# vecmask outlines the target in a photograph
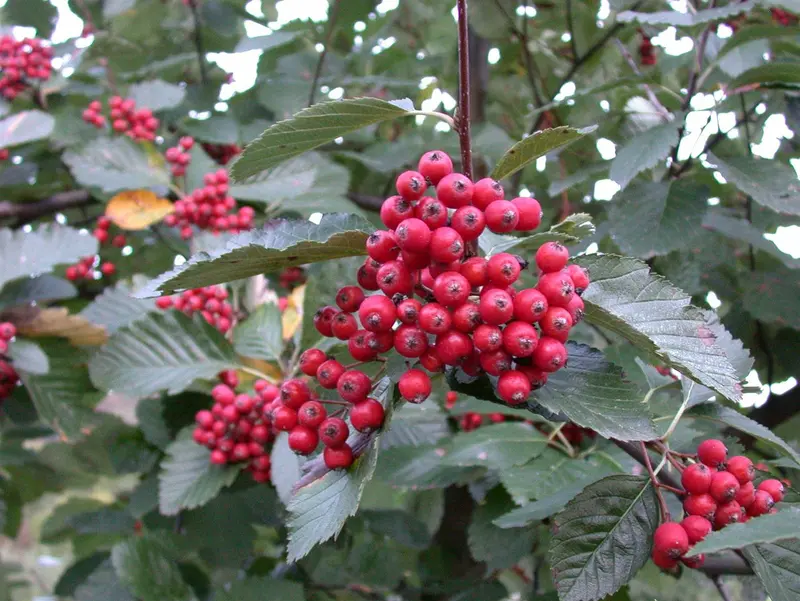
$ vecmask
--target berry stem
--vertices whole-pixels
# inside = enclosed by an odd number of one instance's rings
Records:
[[[643,455],[644,463],[657,496],[660,508],[662,518],[662,522],[666,522],[670,521],[670,514],[662,494],[657,477],[653,469],[648,450],[644,442],[640,442],[641,451]]]
[[[456,122],[452,117],[444,113],[436,111],[428,111],[416,110],[408,113],[412,115],[429,116],[438,119],[448,124],[454,131],[458,131],[458,126],[457,128]]]
[[[686,493],[682,490],[662,483],[658,483],[657,486],[662,489],[667,490],[679,496],[684,496]]]
[[[470,75],[467,0],[457,0],[458,28],[459,94],[457,130],[459,135],[462,163],[462,172],[467,178],[472,179],[472,162],[470,108],[470,88],[469,79]]]

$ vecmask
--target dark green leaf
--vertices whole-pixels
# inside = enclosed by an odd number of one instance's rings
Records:
[[[588,134],[596,130],[596,126],[579,129],[564,126],[555,128],[538,131],[518,142],[499,160],[490,177],[499,180],[505,178],[534,161],[538,158],[566,146]]]
[[[791,269],[800,269],[800,259],[796,259],[783,252],[771,241],[765,238],[760,230],[744,219],[739,219],[717,212],[707,212],[703,220],[703,227],[717,232],[729,238],[743,242],[778,259]]]
[[[479,237],[479,245],[482,251],[488,256],[514,249],[515,253],[525,254],[529,253],[533,255],[539,247],[548,242],[555,241],[568,245],[574,244],[595,233],[595,228],[590,215],[583,213],[568,215],[564,220],[553,226],[546,232],[542,232],[523,237],[508,236],[495,234],[487,230]]]
[[[399,487],[444,488],[452,484],[470,481],[485,472],[484,469],[473,467],[461,467],[444,464],[441,459],[445,452],[445,448],[436,448],[432,444],[418,447],[410,446],[395,447],[387,450],[383,453],[376,472],[376,477],[383,481]]]
[[[195,596],[182,577],[177,562],[177,553],[168,541],[153,534],[141,535],[115,545],[112,551],[112,562],[117,575],[129,592],[142,601],[193,601]]]
[[[445,448],[440,458],[442,464],[461,467],[478,466],[499,470],[507,469],[513,466],[522,464],[543,452],[548,443],[547,438],[537,430],[528,424],[516,421],[485,426],[473,431],[458,433]]]
[[[16,113],[0,121],[0,148],[7,148],[50,137],[55,124],[55,118],[49,114],[38,110],[30,110]]]
[[[240,234],[229,241],[225,248],[208,253],[200,253],[179,267],[161,276],[137,293],[138,297],[155,296],[162,293],[170,294],[178,290],[228,282],[292,266],[345,257],[364,255],[366,238],[373,228],[368,222],[356,216],[340,214],[323,215],[319,225],[306,221],[292,221],[278,220],[268,223],[264,229]]]
[[[800,539],[793,539],[772,544],[759,544],[748,547],[743,550],[745,556],[767,591],[772,601],[795,601],[800,595]]]
[[[23,503],[17,490],[10,481],[0,478],[0,533],[12,539],[16,538],[20,526],[22,521],[22,515]]]
[[[752,519],[745,523],[737,523],[718,531],[710,533],[706,538],[691,548],[688,555],[692,556],[702,553],[712,553],[728,549],[741,549],[747,546],[763,543],[774,543],[788,539],[800,539],[800,509],[793,507],[780,508],[779,513],[763,515]]]
[[[146,108],[152,111],[160,111],[166,109],[173,108],[182,103],[186,93],[185,89],[177,85],[166,82],[162,80],[152,80],[138,83],[131,86],[128,91],[128,97],[136,102],[138,108]]]
[[[409,445],[416,446],[435,443],[450,434],[446,416],[434,399],[430,398],[427,402],[420,404],[405,403],[395,411],[389,430],[382,436],[382,444],[384,448]]]
[[[73,597],[77,601],[135,601],[135,597],[128,592],[115,571],[111,559],[106,559],[75,589]]]
[[[235,367],[237,363],[232,347],[220,332],[208,323],[198,313],[192,320],[176,310],[163,313],[152,313],[115,332],[104,347],[92,356],[89,363],[89,373],[95,385],[104,390],[121,390],[127,394],[142,397],[161,391],[175,394],[186,389],[197,379],[212,379],[221,371]]]
[[[670,122],[659,125],[633,137],[617,150],[616,156],[611,164],[609,177],[624,189],[641,171],[653,168],[669,155],[670,151],[679,142],[678,131],[684,121],[680,117]]]
[[[66,280],[47,274],[37,277],[18,279],[3,286],[0,292],[0,310],[11,307],[27,305],[34,302],[39,303],[72,298],[77,295],[77,289]]]
[[[9,345],[8,356],[13,360],[16,371],[24,371],[30,374],[41,375],[48,373],[49,365],[48,357],[39,345],[29,339],[16,338],[13,343]]]
[[[796,65],[790,62],[771,62],[746,71],[727,84],[729,89],[733,90],[754,84],[760,84],[760,87],[794,90],[800,89],[800,75],[796,69]]]
[[[258,578],[252,577],[244,580],[234,581],[230,586],[219,590],[215,596],[216,601],[304,601],[305,597],[302,584],[286,580],[279,580],[268,578]]]
[[[531,529],[501,529],[492,522],[500,516],[508,511],[514,506],[506,494],[499,488],[495,488],[484,501],[474,509],[468,531],[468,541],[471,553],[475,560],[486,563],[487,574],[496,570],[512,567],[524,557],[529,554],[533,546],[535,532]]]
[[[114,333],[121,327],[129,325],[147,313],[156,309],[155,304],[152,300],[132,298],[130,289],[125,283],[121,282],[115,286],[106,288],[79,314],[93,324],[104,326],[109,333]]]
[[[512,528],[525,526],[550,517],[562,509],[573,499],[589,484],[600,478],[595,478],[567,486],[548,496],[513,510],[494,520],[495,524],[502,528]]]
[[[234,329],[234,349],[240,356],[274,361],[280,358],[283,348],[281,313],[277,305],[273,303],[264,303],[256,311],[250,314],[244,322],[240,322]]]
[[[757,271],[749,275],[743,283],[743,293],[740,298],[743,306],[751,315],[763,322],[800,329],[800,313],[798,309],[798,300],[800,300],[800,281],[792,270],[777,264],[771,271]]]
[[[776,160],[769,160],[747,157],[728,157],[722,158],[709,153],[709,162],[713,164],[726,180],[743,192],[751,196],[753,200],[780,213],[795,215],[800,215],[800,183],[792,168]]]
[[[297,36],[296,32],[282,31],[273,31],[268,35],[264,35],[253,37],[248,36],[243,38],[235,47],[234,52],[238,53],[253,50],[259,50],[266,51],[289,43],[295,40]]]
[[[595,601],[615,592],[630,580],[649,558],[653,534],[659,522],[659,510],[656,495],[648,478],[620,475],[606,478],[589,486],[566,506],[554,519],[554,534],[548,556],[561,601]]]

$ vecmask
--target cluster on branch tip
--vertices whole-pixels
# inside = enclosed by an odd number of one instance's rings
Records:
[[[209,287],[186,290],[179,294],[172,297],[168,296],[156,298],[156,306],[164,311],[173,308],[189,316],[199,312],[207,322],[224,334],[232,328],[234,321],[234,314],[232,305],[227,301],[229,295],[227,289],[223,286],[207,286]]]
[[[798,23],[798,17],[786,10],[778,8],[770,8],[773,21],[784,27],[793,26]]]
[[[639,46],[640,64],[644,66],[653,66],[657,64],[657,59],[654,47],[649,36],[645,35],[640,29],[641,39]]]
[[[186,169],[191,161],[191,156],[190,152],[193,147],[195,142],[194,138],[188,136],[184,136],[179,139],[177,146],[168,148],[165,153],[165,157],[171,168],[171,173],[173,177],[180,177],[186,175]]]
[[[221,382],[214,387],[211,394],[214,402],[210,410],[201,410],[195,415],[196,427],[193,433],[193,441],[211,450],[210,461],[214,465],[243,464],[256,482],[269,482],[271,467],[270,452],[274,437],[272,425],[264,410],[269,405],[276,399],[279,393],[278,387],[268,381],[260,379],[254,382],[254,394],[235,393],[239,382],[236,371],[230,370],[219,374]]]
[[[11,395],[19,380],[18,375],[8,360],[7,355],[9,345],[16,334],[16,327],[11,322],[2,322],[0,325],[0,403]]]
[[[228,194],[229,190],[228,174],[223,168],[213,173],[205,174],[203,178],[204,185],[174,203],[174,211],[165,217],[164,221],[167,226],[180,229],[180,235],[184,240],[193,237],[193,225],[202,230],[209,230],[215,235],[225,231],[235,233],[252,229],[255,212],[250,206],[238,207],[236,200]]]
[[[110,277],[116,273],[116,265],[110,261],[101,261],[99,255],[91,255],[82,258],[79,262],[66,268],[65,277],[72,282],[86,279],[91,280],[96,279],[98,272],[101,276]],[[122,248],[128,243],[124,234],[120,233],[112,236],[110,230],[112,224],[111,219],[105,216],[101,216],[97,220],[93,235],[101,246],[109,244],[117,248]]]
[[[135,100],[128,98],[124,99],[119,96],[112,96],[108,102],[110,111],[109,116],[113,131],[127,136],[135,141],[154,141],[156,132],[160,123],[150,109],[142,108],[137,110]],[[82,113],[83,120],[99,129],[104,128],[106,124],[106,118],[102,113],[102,103],[96,100],[89,103],[88,107]]]
[[[703,539],[713,530],[719,530],[733,523],[745,522],[754,517],[777,511],[773,506],[784,498],[784,485],[777,479],[766,479],[756,487],[754,483],[756,472],[752,461],[744,456],[727,457],[727,449],[722,441],[710,439],[702,442],[697,449],[697,462],[691,464],[682,471],[681,481],[684,491],[683,506],[686,516],[680,523],[669,521],[660,525],[655,533],[652,555],[653,562],[659,567],[666,570],[674,569],[680,561],[689,568],[697,568],[703,565],[705,557],[701,554],[691,557],[684,557],[691,547]]]
[[[35,38],[26,38],[18,41],[9,35],[0,36],[0,95],[9,100],[13,100],[22,92],[37,81],[42,82],[50,78],[52,71],[52,62],[53,52],[52,47],[45,45],[41,39]]]
[[[205,151],[217,164],[226,165],[234,158],[242,152],[241,146],[234,144],[225,144],[203,143],[202,146]]]

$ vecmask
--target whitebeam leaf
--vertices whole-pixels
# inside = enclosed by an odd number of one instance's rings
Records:
[[[677,118],[672,121],[654,127],[629,139],[617,152],[609,170],[609,177],[617,183],[621,188],[625,188],[635,177],[640,172],[654,167],[669,155],[670,151],[679,141],[678,130],[683,122],[683,118]]]
[[[580,138],[595,131],[598,127],[594,126],[579,129],[563,126],[539,131],[518,142],[500,158],[491,175],[493,179],[500,180],[523,168],[538,158],[558,149],[565,147]]]
[[[718,531],[710,533],[706,538],[690,549],[688,556],[694,556],[703,553],[712,553],[728,549],[740,549],[749,545],[760,543],[772,543],[793,538],[800,539],[800,509],[791,506],[780,508],[777,513],[763,515],[752,519],[745,523],[737,523]]]
[[[630,580],[649,559],[653,534],[659,522],[659,511],[656,493],[647,477],[620,475],[606,478],[589,486],[567,505],[553,520],[554,533],[549,553],[549,559],[554,579],[561,601],[595,601],[615,592]]]
[[[186,95],[186,90],[180,86],[156,79],[158,80],[143,81],[130,86],[128,93],[128,97],[134,100],[140,108],[147,108],[153,111],[160,111],[178,106],[184,99]]]
[[[234,339],[234,348],[240,356],[274,361],[280,357],[283,350],[283,344],[281,314],[279,307],[273,303],[264,303],[255,311],[248,316],[246,320],[235,327],[233,335]]]
[[[55,125],[55,118],[46,112],[35,110],[29,110],[14,114],[0,121],[0,148],[7,148],[49,137]]]
[[[93,383],[102,390],[118,390],[132,396],[144,397],[160,391],[176,394],[185,390],[197,379],[213,379],[219,372],[238,366],[232,347],[222,334],[197,314],[191,319],[174,310],[164,313],[152,313],[115,332],[106,345],[93,355],[89,363],[89,373]]]
[[[753,545],[746,548],[742,551],[763,585],[772,601],[796,601],[800,596],[800,539],[796,538],[775,543],[765,543]]]
[[[726,180],[743,192],[749,195],[758,203],[781,213],[793,215],[800,215],[800,182],[792,168],[776,160],[770,160],[747,157],[728,157],[724,159],[709,153],[709,162],[713,164]]]
[[[142,601],[194,601],[196,598],[192,590],[183,579],[177,560],[179,555],[174,547],[166,540],[153,534],[146,534],[142,536],[135,536],[114,546],[112,553],[112,563],[119,579],[134,596]]]
[[[246,147],[231,168],[231,176],[235,182],[241,183],[247,178],[258,174],[286,160],[318,147],[350,132],[384,121],[411,114],[407,109],[396,104],[375,98],[354,98],[339,101],[327,102],[314,105],[297,113],[290,119],[276,123]]]
[[[231,238],[223,248],[209,252],[201,252],[182,265],[156,278],[135,295],[141,298],[173,293],[178,290],[224,283],[288,267],[333,259],[366,254],[365,241],[374,227],[362,218],[351,214],[324,214],[318,225],[304,220],[277,220],[270,222],[262,229],[243,233]]]
[[[661,276],[651,273],[647,265],[637,259],[598,254],[579,257],[575,261],[590,272],[591,283],[583,296],[586,306],[586,320],[594,324],[609,329],[628,340],[638,348],[650,353],[687,376],[734,401],[741,399],[742,391],[735,369],[724,351],[718,344],[701,311],[690,304],[690,297]]]
[[[104,326],[109,333],[114,333],[120,328],[128,325],[149,312],[157,310],[154,301],[147,299],[140,299],[132,298],[130,289],[125,283],[121,282],[115,286],[107,288],[82,310],[79,315],[95,325]]]

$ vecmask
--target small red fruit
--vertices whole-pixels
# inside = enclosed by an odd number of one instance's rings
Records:
[[[709,493],[719,503],[727,503],[733,500],[739,491],[741,485],[734,475],[726,471],[713,472]]]
[[[314,315],[313,320],[314,325],[318,332],[323,336],[328,337],[332,337],[332,321],[334,317],[338,312],[337,308],[332,306],[326,306],[319,309]]]
[[[535,256],[536,263],[540,270],[545,273],[553,273],[558,272],[565,268],[569,257],[569,251],[565,246],[558,242],[547,242],[538,249]]]
[[[550,337],[545,336],[540,339],[532,356],[534,365],[538,368],[549,373],[554,372],[562,368],[566,363],[568,357],[566,347],[559,341]]]
[[[482,293],[479,302],[479,307],[480,315],[484,322],[491,325],[500,325],[509,321],[512,317],[514,313],[514,302],[511,297],[506,291],[498,289],[491,289]]]
[[[750,459],[744,456],[733,456],[726,463],[726,470],[735,476],[742,485],[752,481],[755,476],[755,467]]]
[[[454,229],[449,227],[442,227],[435,230],[431,235],[429,252],[432,260],[439,263],[448,264],[461,259],[464,253],[465,247],[464,241],[460,234]]]
[[[345,444],[349,434],[349,428],[346,422],[339,418],[334,417],[332,418],[327,418],[319,427],[318,431],[320,439],[326,447],[337,448]]]
[[[701,516],[711,521],[714,519],[714,515],[717,509],[717,504],[713,497],[709,494],[699,494],[697,495],[690,495],[685,498],[683,505],[687,514]]]
[[[469,358],[473,352],[473,345],[470,337],[459,331],[452,330],[436,337],[436,348],[437,354],[442,363],[449,365],[458,365]]]
[[[425,222],[417,218],[411,217],[399,224],[395,231],[397,243],[402,250],[413,253],[421,253],[427,251],[431,241],[431,230]]]
[[[505,351],[501,349],[499,350],[480,353],[479,358],[480,368],[490,375],[498,376],[512,368],[512,357]]]
[[[472,204],[483,211],[493,202],[504,198],[504,189],[498,182],[490,178],[484,178],[474,183]]]
[[[497,233],[507,233],[512,231],[517,227],[519,220],[519,210],[516,205],[509,201],[503,200],[496,200],[489,205],[485,210],[486,224],[491,231]]]
[[[463,304],[469,296],[471,289],[470,285],[466,278],[459,273],[448,271],[438,276],[435,280],[433,288],[433,292],[434,296],[439,303],[446,307],[454,307]]]
[[[414,216],[423,222],[432,230],[445,226],[448,220],[448,211],[444,204],[436,198],[430,197],[425,197],[419,201],[414,211]]]
[[[546,273],[541,276],[537,284],[537,288],[546,298],[550,306],[567,307],[574,296],[574,284],[568,275],[562,271],[555,273]]]
[[[323,459],[327,467],[332,470],[343,469],[347,469],[352,465],[354,458],[352,449],[348,444],[343,444],[342,446],[334,448],[335,447],[326,446],[323,452]]]
[[[775,501],[769,493],[763,490],[757,490],[755,493],[753,502],[747,510],[748,515],[754,517],[766,514],[773,508]]]
[[[686,567],[693,569],[701,568],[705,561],[705,554],[700,554],[692,557],[685,557],[680,560]]]
[[[732,523],[740,522],[743,517],[742,507],[735,501],[731,501],[718,506],[714,516],[714,525],[715,529],[720,529]]]
[[[381,295],[375,295],[366,298],[359,308],[358,314],[362,325],[366,330],[377,332],[389,331],[392,327],[396,319],[396,308],[393,302],[385,296]]]
[[[535,323],[541,320],[546,313],[549,307],[548,301],[542,293],[534,288],[530,288],[521,291],[516,295],[513,302],[514,308],[514,318],[529,323]]]
[[[426,333],[418,327],[413,325],[402,325],[395,331],[394,340],[394,346],[396,351],[402,356],[408,358],[415,358],[419,357],[427,351],[428,345],[428,339]]]
[[[653,544],[654,552],[665,555],[674,560],[677,560],[687,552],[689,548],[689,539],[687,533],[679,523],[673,522],[667,522],[660,525],[656,530],[653,537]]]
[[[727,449],[722,441],[714,439],[709,439],[702,442],[698,447],[698,456],[701,462],[712,468],[717,468],[720,464],[724,464],[727,456]]]
[[[477,287],[482,286],[488,282],[488,262],[485,258],[479,257],[471,257],[464,262],[461,266],[460,272],[468,281],[472,287]]]
[[[413,216],[414,212],[414,208],[412,204],[401,196],[391,196],[384,201],[381,207],[380,214],[381,220],[386,227],[393,230],[397,228],[403,220]]]
[[[298,425],[291,430],[289,434],[288,441],[289,447],[296,453],[302,455],[307,455],[313,452],[316,448],[319,442],[319,437],[316,431],[308,426]]]
[[[777,503],[783,501],[785,490],[783,483],[776,479],[769,479],[763,481],[758,485],[757,490],[767,492],[773,499]]]
[[[405,171],[399,175],[396,181],[396,187],[399,194],[407,201],[415,201],[420,199],[423,195],[427,187],[425,179],[421,174],[415,171]]]
[[[659,552],[654,549],[651,556],[652,560],[655,565],[663,570],[669,571],[674,569],[678,564],[678,560],[673,559],[666,554]]]
[[[454,209],[471,204],[472,204],[474,184],[466,176],[456,173],[452,173],[442,178],[436,186],[436,196],[446,207]]]
[[[395,259],[399,256],[400,250],[399,241],[395,233],[387,230],[378,230],[369,236],[366,242],[366,249],[370,258],[380,263],[384,263]]]
[[[304,352],[301,356],[299,362],[300,370],[306,375],[315,377],[319,366],[327,360],[326,354],[321,350],[312,348]]]
[[[368,399],[355,405],[350,412],[350,420],[353,427],[360,432],[368,432],[380,428],[384,420],[384,409],[382,404],[374,399]]]
[[[397,317],[402,323],[410,325],[418,323],[419,315],[422,308],[422,304],[418,300],[411,298],[401,301],[397,306]]]
[[[581,296],[590,283],[588,273],[585,269],[577,265],[573,264],[566,267],[567,274],[570,276],[574,283],[576,294]]]
[[[533,354],[538,344],[538,335],[533,325],[520,321],[513,321],[508,324],[503,331],[503,346],[508,353],[514,357],[528,357]]]
[[[272,413],[272,423],[275,428],[280,431],[288,431],[293,429],[297,424],[298,420],[298,416],[296,411],[288,407],[282,405],[277,407],[276,407]]]
[[[345,369],[341,363],[333,359],[329,359],[319,366],[316,376],[317,380],[322,387],[328,389],[336,389],[340,378],[344,374]]]
[[[413,369],[404,373],[400,378],[398,382],[398,386],[402,397],[409,402],[416,404],[421,403],[427,399],[431,392],[432,386],[429,376],[423,371],[417,369]]]
[[[453,164],[451,158],[444,152],[440,150],[435,150],[424,153],[420,159],[418,166],[418,172],[435,186],[444,177],[452,173],[453,169]]]
[[[687,535],[690,546],[693,545],[702,540],[712,531],[712,523],[704,517],[696,515],[689,515],[680,523]]]
[[[350,313],[357,311],[365,296],[361,288],[357,286],[343,286],[337,293],[336,298],[336,302],[341,310]]]
[[[684,470],[681,476],[681,483],[687,493],[694,495],[701,495],[709,492],[713,473],[705,464],[697,463],[689,466]]]
[[[476,348],[482,352],[490,352],[498,350],[503,346],[503,332],[499,327],[483,324],[477,327],[473,334],[473,342]]]
[[[497,390],[498,396],[510,405],[518,405],[524,403],[530,394],[531,390],[531,386],[527,377],[520,371],[513,370],[502,373],[499,377],[497,383]]]
[[[282,382],[280,389],[280,398],[284,405],[296,410],[304,403],[311,399],[311,392],[307,383],[303,380],[296,378]]]
[[[336,314],[332,321],[331,328],[332,333],[338,340],[347,340],[359,329],[358,324],[354,316],[349,313],[341,312]]]
[[[363,372],[355,369],[351,369],[344,372],[339,378],[337,384],[337,390],[341,398],[348,402],[357,403],[366,399],[372,385],[370,378]]]
[[[551,337],[562,342],[566,342],[569,336],[569,332],[573,325],[572,317],[568,309],[561,307],[551,307],[545,314],[541,321],[539,322],[543,335]]]
[[[451,227],[457,231],[465,241],[469,241],[477,239],[486,227],[486,220],[483,211],[473,206],[463,206],[456,210],[451,219]]]
[[[740,489],[737,493],[734,500],[740,504],[743,508],[748,509],[753,503],[755,499],[755,493],[756,491],[753,482],[747,482],[742,484]]]
[[[518,258],[508,253],[500,253],[493,256],[488,260],[487,267],[487,275],[490,283],[499,287],[506,287],[515,283],[519,277],[522,268]]]
[[[516,231],[530,231],[535,229],[541,224],[542,212],[541,205],[536,199],[528,197],[519,197],[510,201],[519,209],[519,220],[516,227]]]

